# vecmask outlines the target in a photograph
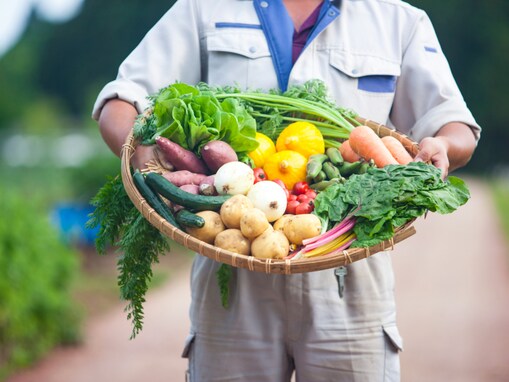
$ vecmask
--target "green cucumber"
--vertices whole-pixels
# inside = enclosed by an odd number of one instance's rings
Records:
[[[202,217],[197,215],[190,211],[185,209],[181,209],[181,210],[177,212],[175,216],[177,221],[183,226],[188,227],[197,228],[201,228],[205,225],[205,221]]]
[[[146,175],[146,184],[156,192],[178,205],[180,205],[192,211],[202,211],[204,210],[219,211],[223,203],[233,195],[208,196],[192,194],[181,189],[170,182],[160,174],[151,172]]]
[[[133,181],[137,189],[149,205],[161,216],[165,219],[171,224],[177,228],[181,229],[168,205],[162,201],[158,194],[153,191],[147,184],[145,177],[137,169],[133,175]]]

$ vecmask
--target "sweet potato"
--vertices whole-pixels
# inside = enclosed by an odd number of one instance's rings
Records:
[[[187,192],[197,195],[199,194],[199,186],[194,184],[186,184],[179,187],[179,188]]]
[[[163,173],[164,177],[173,184],[178,187],[189,184],[200,185],[205,178],[207,178],[207,175],[201,174],[193,173],[187,170],[177,170],[179,171],[167,172]]]
[[[209,142],[204,145],[200,153],[203,160],[212,173],[216,173],[219,168],[224,164],[230,162],[238,161],[238,157],[236,153],[232,147],[227,143],[223,141],[218,140],[214,140]]]
[[[164,137],[160,136],[156,138],[156,143],[168,161],[173,164],[176,170],[187,170],[194,173],[203,174],[207,174],[210,172],[201,159],[191,151],[185,149],[179,145]]]

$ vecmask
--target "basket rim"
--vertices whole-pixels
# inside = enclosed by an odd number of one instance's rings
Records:
[[[303,273],[328,269],[346,265],[371,256],[382,251],[393,249],[394,245],[414,235],[416,231],[411,222],[397,229],[393,237],[372,247],[350,248],[336,254],[318,256],[311,258],[301,258],[296,260],[286,259],[264,259],[243,255],[222,249],[197,239],[187,233],[172,225],[155,211],[141,195],[134,184],[130,167],[130,160],[135,151],[137,144],[132,129],[121,149],[121,175],[123,184],[127,194],[134,205],[151,224],[163,234],[172,240],[191,250],[216,261],[236,267],[264,273],[285,274]],[[381,124],[363,118],[357,117],[359,122],[371,128],[380,136],[391,135],[398,139],[411,154],[415,155],[418,150],[418,145],[406,136]]]

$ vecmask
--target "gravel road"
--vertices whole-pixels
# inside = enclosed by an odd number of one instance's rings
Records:
[[[398,321],[405,348],[401,357],[403,382],[500,382],[509,380],[509,253],[496,220],[493,206],[486,187],[478,181],[468,180],[473,199],[454,214],[444,216],[432,215],[415,223],[417,234],[397,246],[393,255],[398,303]],[[85,330],[85,341],[82,346],[57,350],[33,368],[10,378],[7,382],[96,382],[183,381],[186,362],[180,358],[181,349],[189,327],[188,318],[189,290],[188,286],[189,270],[188,266],[167,284],[149,293],[145,307],[145,323],[143,331],[135,340],[129,340],[131,325],[126,320],[122,304],[111,308],[110,312],[87,323]]]

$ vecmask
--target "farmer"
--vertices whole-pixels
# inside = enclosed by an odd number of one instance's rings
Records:
[[[98,96],[93,112],[106,142],[118,156],[136,116],[148,105],[147,96],[176,81],[194,84],[203,81],[213,85],[236,85],[246,89],[282,89],[316,78],[324,81],[337,105],[355,110],[361,116],[391,126],[419,142],[421,150],[415,160],[430,161],[442,170],[444,176],[469,162],[480,135],[480,129],[467,107],[453,78],[430,21],[424,12],[398,0],[369,1],[267,0],[178,0],[120,66],[117,79],[107,84]],[[396,324],[393,277],[389,253],[382,252],[365,260],[349,265],[345,276],[338,276],[334,270],[288,275],[270,275],[235,268],[229,309],[222,308],[215,274],[220,264],[203,256],[197,256],[192,267],[191,331],[182,355],[189,358],[189,381],[253,381],[276,382],[289,381],[292,373],[302,382],[335,381],[399,381],[399,358],[402,342]],[[134,167],[142,167],[153,155],[152,147],[139,147],[132,162]],[[344,294],[338,294],[338,283],[344,283]]]

